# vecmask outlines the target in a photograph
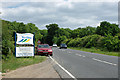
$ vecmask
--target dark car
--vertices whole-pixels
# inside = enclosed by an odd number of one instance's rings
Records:
[[[60,47],[60,49],[63,48],[67,49],[67,45],[65,44],[61,44]]]
[[[52,50],[50,46],[47,44],[39,44],[37,47],[37,55],[47,55],[48,57],[48,55],[52,56],[53,54],[52,55]]]

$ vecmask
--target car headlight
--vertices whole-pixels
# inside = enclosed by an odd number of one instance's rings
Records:
[[[42,50],[37,50],[40,51],[44,51]]]
[[[47,51],[51,51],[53,50],[49,50]]]

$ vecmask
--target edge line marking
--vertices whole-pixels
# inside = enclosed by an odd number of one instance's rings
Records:
[[[91,58],[94,60],[105,63],[110,64],[115,66],[118,65],[110,62],[104,61],[94,58]]]
[[[54,59],[50,56],[49,56],[59,67],[63,70],[71,77],[75,80],[77,80],[74,76],[63,67]]]

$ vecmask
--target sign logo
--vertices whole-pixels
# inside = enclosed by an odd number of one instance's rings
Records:
[[[18,42],[29,42],[31,40],[29,39],[23,39]]]
[[[17,33],[17,44],[33,44],[33,34],[29,33],[21,34]]]
[[[18,42],[29,42],[31,38],[31,37],[26,36],[28,37],[26,37],[22,36],[22,38],[28,38],[26,39],[22,39]]]

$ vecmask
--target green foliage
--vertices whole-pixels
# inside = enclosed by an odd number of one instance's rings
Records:
[[[68,46],[73,47],[87,47],[85,48],[97,47],[98,42],[97,44],[98,40],[102,37],[99,35],[98,35],[94,34],[96,35],[91,35],[80,38],[76,38],[71,40],[68,44]]]
[[[51,45],[55,42],[52,42],[53,39],[56,33],[56,32],[59,28],[57,24],[48,24],[50,25],[46,25],[47,30],[48,28],[48,33],[46,37],[46,42],[50,45]]]
[[[54,37],[52,41],[52,42],[56,44],[58,39],[57,37]]]
[[[82,37],[95,34],[96,30],[96,28],[88,26],[85,28],[79,28],[72,31],[71,36],[73,38],[77,38],[78,37],[82,38]]]
[[[72,39],[68,42],[68,46],[75,47],[76,46],[77,48],[80,43],[79,41],[82,39],[79,38],[74,38],[76,39]]]
[[[72,31],[71,36],[72,38],[76,38],[79,37],[80,30],[78,29],[76,29]]]
[[[7,21],[3,21],[2,24],[2,28],[3,26],[2,31],[2,54],[6,56],[6,58],[9,53],[10,55],[10,51],[13,52],[14,52],[14,44],[12,44],[13,42],[12,43],[13,38],[10,30],[8,30],[8,28],[10,24],[11,23]],[[6,25],[6,23],[7,23],[7,24]]]
[[[68,45],[68,43],[72,40],[70,39],[66,39],[60,43],[64,43]]]
[[[89,35],[87,39],[90,40],[86,42],[88,43],[84,46],[87,48],[96,47],[98,47],[97,44],[98,44],[98,40],[102,37],[99,35],[91,35],[90,37]]]
[[[57,30],[55,35],[56,37],[65,36],[68,38],[70,38],[70,35],[69,30],[71,29],[65,29],[61,28]],[[67,30],[69,31],[66,31]]]
[[[102,46],[103,44],[104,49],[106,49],[110,51],[120,51],[120,38],[119,40],[118,36],[112,37],[114,36],[108,35],[106,36],[108,37],[104,37],[101,41],[102,41]]]
[[[103,50],[114,51],[120,51],[120,29],[117,24],[110,24],[109,22],[105,21],[101,22],[99,26],[97,28],[88,26],[84,28],[80,28],[72,30],[68,28],[60,28],[59,29],[58,24],[52,24],[46,25],[47,30],[39,30],[38,27],[34,26],[36,25],[32,23],[29,23],[25,24],[21,22],[21,23],[15,21],[13,22],[2,20],[1,19],[2,23],[2,50],[3,56],[1,57],[5,59],[9,58],[9,55],[13,53],[13,56],[15,51],[13,50],[15,49],[14,42],[15,44],[14,37],[15,39],[14,34],[15,32],[20,33],[34,33],[35,31],[35,43],[37,43],[38,39],[40,39],[42,43],[48,43],[49,45],[53,45],[51,44],[55,43],[59,46],[61,43],[65,43],[69,46],[71,47],[90,48],[95,47]]]
[[[99,35],[95,34],[96,35],[91,35],[80,38],[71,39],[68,43],[68,46],[71,47],[81,47],[90,48],[94,47],[99,48],[103,50],[104,48],[104,50],[113,51],[120,51],[120,38],[119,40],[118,36],[112,37],[114,36],[108,35],[106,36],[108,37],[103,37]],[[63,41],[66,42],[68,41]]]
[[[116,33],[116,37],[117,35],[120,41],[120,32],[117,34]]]
[[[30,23],[26,24],[17,22],[15,21],[13,22],[2,20],[2,54],[3,54],[2,58],[5,59],[10,57],[9,54],[13,54],[14,56],[15,49],[14,42],[15,44],[14,37],[15,39],[14,34],[15,32],[20,33],[34,33],[35,31],[35,38],[36,42],[35,40],[36,44],[39,38],[41,41],[42,37],[42,36],[39,29],[37,29],[39,28],[35,26],[35,24]]]
[[[120,30],[118,26],[119,25],[114,24],[110,24],[109,22],[104,21],[102,22],[101,22],[100,26],[97,27],[96,32],[96,33],[100,35],[105,36],[111,34],[109,35],[115,36],[118,32],[119,34]]]
[[[67,39],[67,37],[65,36],[61,36],[58,38],[57,45],[60,45],[63,41]]]
[[[43,34],[43,36],[47,35],[47,30],[43,29],[44,30],[39,30],[42,36]]]

